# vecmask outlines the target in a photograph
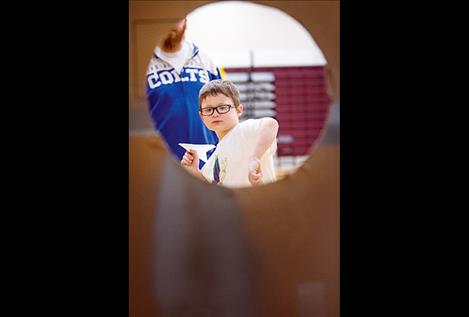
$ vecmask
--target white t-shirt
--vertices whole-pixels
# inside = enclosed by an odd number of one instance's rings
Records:
[[[216,149],[212,154],[204,166],[201,171],[204,176],[209,182],[230,187],[245,187],[252,186],[248,178],[248,162],[249,156],[253,153],[254,147],[257,141],[258,130],[261,120],[257,119],[250,119],[238,124],[223,137],[217,145]],[[264,184],[275,181],[276,177],[273,160],[273,156],[277,148],[276,139],[266,152],[261,156],[261,170]]]
[[[178,74],[179,73],[180,73],[182,68],[186,62],[192,55],[192,48],[190,44],[188,42],[184,41],[180,50],[176,52],[172,53],[170,53],[163,51],[160,47],[156,47],[156,52],[158,56],[167,62],[172,66],[174,67]]]

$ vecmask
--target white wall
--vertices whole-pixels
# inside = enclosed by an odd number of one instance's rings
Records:
[[[252,3],[236,1],[230,1],[210,4],[198,8],[190,13],[187,17],[186,39],[193,42],[210,55],[216,64],[222,67],[250,67],[250,51],[253,51],[253,66],[306,66],[323,65],[327,63],[322,53],[307,30],[296,20],[279,9]]]

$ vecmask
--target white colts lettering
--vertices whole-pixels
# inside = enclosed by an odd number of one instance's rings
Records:
[[[205,83],[209,82],[209,76],[208,71],[204,70],[199,70],[199,78],[200,82]]]
[[[160,73],[160,77],[161,81],[164,85],[170,84],[174,82],[174,79],[170,72],[166,71],[164,71]]]
[[[147,80],[148,84],[151,89],[159,87],[162,85],[169,85],[174,83],[191,81],[189,82],[196,82],[207,83],[209,80],[209,76],[208,71],[203,69],[199,69],[183,68],[181,74],[178,74],[175,70],[169,71],[165,70],[158,73],[155,68],[151,68],[148,74]]]
[[[196,69],[185,69],[185,73],[186,72],[190,74],[190,81],[194,82],[197,81],[196,74],[197,72],[198,74],[198,70]]]

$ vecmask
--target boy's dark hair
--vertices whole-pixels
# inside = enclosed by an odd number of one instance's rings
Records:
[[[199,109],[202,105],[202,102],[208,95],[215,96],[219,94],[222,94],[232,99],[236,108],[240,103],[240,94],[238,89],[231,81],[227,80],[213,80],[203,85],[199,92]]]

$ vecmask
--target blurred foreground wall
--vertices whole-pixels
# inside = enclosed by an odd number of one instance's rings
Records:
[[[129,247],[129,296],[130,316],[292,316],[339,317],[339,143],[321,142],[311,150],[309,159],[297,172],[276,183],[256,188],[232,190],[203,183],[183,171],[156,135],[129,135],[129,224],[130,228]],[[129,1],[129,112],[144,114],[147,108],[144,87],[146,67],[157,39],[168,27],[196,8],[212,1]],[[339,1],[253,1],[279,8],[295,18],[307,28],[326,57],[331,97],[336,105],[339,99]]]

